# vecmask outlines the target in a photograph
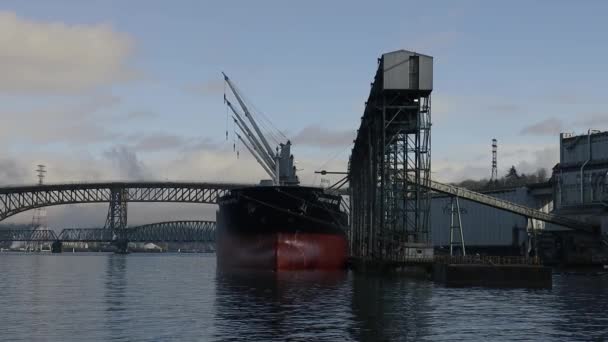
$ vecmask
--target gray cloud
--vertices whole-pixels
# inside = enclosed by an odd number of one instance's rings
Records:
[[[53,102],[48,103],[32,109],[17,111],[6,111],[0,112],[0,118],[2,118],[2,125],[0,125],[0,139],[13,140],[24,140],[37,143],[75,143],[79,144],[116,139],[119,135],[110,131],[103,125],[112,122],[102,115],[103,111],[114,107],[122,101],[116,96],[99,94],[87,98],[80,102],[58,105]],[[27,131],[27,135],[22,134]]]
[[[0,91],[11,93],[73,93],[135,78],[138,72],[128,66],[126,62],[133,50],[133,39],[126,34],[115,31],[108,25],[70,25],[60,22],[38,21],[20,17],[12,12],[0,11],[0,54],[1,58],[0,69]]]
[[[594,128],[602,130],[605,130],[608,125],[608,114],[604,113],[593,113],[591,114],[585,114],[577,115],[575,120],[569,122],[565,122],[558,118],[552,117],[525,127],[520,131],[520,135],[549,136],[557,136],[558,134],[574,128],[585,130],[587,128]]]
[[[0,184],[15,184],[22,183],[24,179],[23,178],[25,171],[14,159],[0,159]]]
[[[547,169],[550,173],[552,168],[559,160],[559,151],[558,147],[547,147],[540,150],[533,151],[533,158],[530,160],[524,160],[520,162],[516,165],[517,170],[521,173],[532,173],[536,171],[541,168]]]
[[[525,127],[520,131],[520,135],[532,135],[551,136],[555,136],[562,132],[563,132],[565,125],[562,120],[555,118],[549,118],[534,124]]]
[[[311,125],[304,128],[296,135],[291,139],[295,144],[322,147],[337,147],[346,146],[352,143],[356,135],[355,129],[339,130],[332,130],[325,128],[317,124],[315,125]]]
[[[192,152],[205,150],[210,151],[215,151],[221,148],[221,145],[210,138],[206,137],[202,138],[196,137],[186,137],[174,134],[162,132],[154,132],[150,133],[132,134],[125,137],[125,141],[129,141],[129,148],[136,151],[147,152],[156,152],[168,150],[173,150],[183,152]]]
[[[112,165],[118,172],[122,179],[135,180],[150,179],[152,175],[142,162],[138,158],[135,152],[123,145],[114,147],[104,153],[104,157],[110,161]]]
[[[137,138],[137,142],[132,146],[133,149],[143,151],[157,151],[171,149],[175,149],[180,148],[187,144],[187,139],[180,136],[158,132],[158,133],[147,134]]]

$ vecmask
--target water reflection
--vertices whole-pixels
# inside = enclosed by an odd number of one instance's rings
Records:
[[[296,340],[349,340],[348,330],[351,314],[348,304],[350,300],[350,288],[348,284],[346,272],[281,272],[223,271],[218,269],[216,280],[216,297],[215,301],[217,337],[229,340],[249,340],[282,341],[287,339]]]
[[[396,277],[381,277],[340,272],[334,273],[295,272],[291,273],[217,272],[213,256],[187,255],[117,255],[99,254],[73,255],[0,255],[0,340],[15,341],[214,341],[346,341],[381,341],[556,340],[608,340],[608,276],[555,275],[553,290],[474,288],[446,288],[427,281]]]
[[[353,337],[357,340],[367,341],[414,340],[428,334],[429,320],[425,314],[429,309],[429,300],[432,294],[432,283],[425,281],[397,277],[375,276],[370,275],[352,274],[353,289],[352,294],[352,310],[357,324],[352,331]]]
[[[580,337],[584,336],[591,340],[603,340],[608,338],[608,318],[605,313],[608,312],[608,275],[562,275],[554,277],[555,282],[552,301],[547,301],[547,298],[542,298],[550,305],[556,307],[557,317],[550,321],[558,335],[563,336]]]
[[[105,314],[106,332],[109,334],[108,339],[115,341],[129,341],[129,327],[128,320],[133,319],[132,315],[128,315],[126,303],[127,298],[125,293],[128,285],[126,278],[127,266],[127,256],[119,254],[112,254],[107,256],[107,260],[104,284],[105,292],[104,298],[105,306]]]

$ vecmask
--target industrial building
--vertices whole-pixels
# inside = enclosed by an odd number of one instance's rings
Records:
[[[605,213],[608,200],[608,132],[601,132],[590,129],[587,134],[577,136],[567,133],[560,134],[560,163],[554,168],[553,173],[555,180],[555,194],[554,201],[557,210],[603,226],[605,230],[608,224]]]
[[[460,203],[460,216],[466,251],[493,254],[522,254],[531,250],[536,242],[533,238],[542,235],[545,242],[550,238],[552,242],[543,245],[559,245],[566,234],[571,245],[577,245],[576,250],[581,253],[599,249],[602,245],[608,247],[605,241],[608,231],[608,132],[589,130],[587,134],[579,135],[561,133],[560,138],[560,161],[553,169],[553,174],[548,182],[513,188],[484,191],[485,194],[546,212],[550,212],[584,221],[601,227],[601,235],[597,233],[591,242],[589,236],[577,235],[563,227],[534,220],[529,220],[522,216],[461,199]],[[450,244],[450,228],[453,224],[452,219],[451,197],[447,195],[434,195],[431,202],[431,226],[433,245],[439,250],[448,248]]]

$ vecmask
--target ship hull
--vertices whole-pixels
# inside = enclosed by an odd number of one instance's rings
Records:
[[[327,270],[344,268],[347,260],[348,246],[344,227],[346,223],[346,216],[339,212],[339,206],[335,203],[319,202],[319,190],[312,188],[297,188],[261,187],[234,191],[231,195],[221,200],[217,218],[218,226],[216,246],[218,266],[225,268],[241,268],[275,270]]]

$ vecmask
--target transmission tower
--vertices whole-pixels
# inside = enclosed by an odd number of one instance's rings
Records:
[[[491,177],[490,182],[493,183],[498,181],[497,164],[497,139],[492,139],[492,166]]]
[[[46,216],[46,212],[44,208],[36,208],[33,215],[32,220],[32,229],[37,229],[45,225],[44,219]],[[45,165],[39,164],[36,170],[39,185],[43,184],[46,172]]]
[[[34,209],[32,220],[32,229],[35,230],[41,229],[45,229],[47,225],[46,222],[46,211],[44,207]],[[36,170],[36,175],[38,179],[38,185],[42,185],[44,182],[45,175],[47,171],[45,165],[39,164]],[[28,247],[32,250],[39,250],[42,246],[34,242],[32,242]]]

